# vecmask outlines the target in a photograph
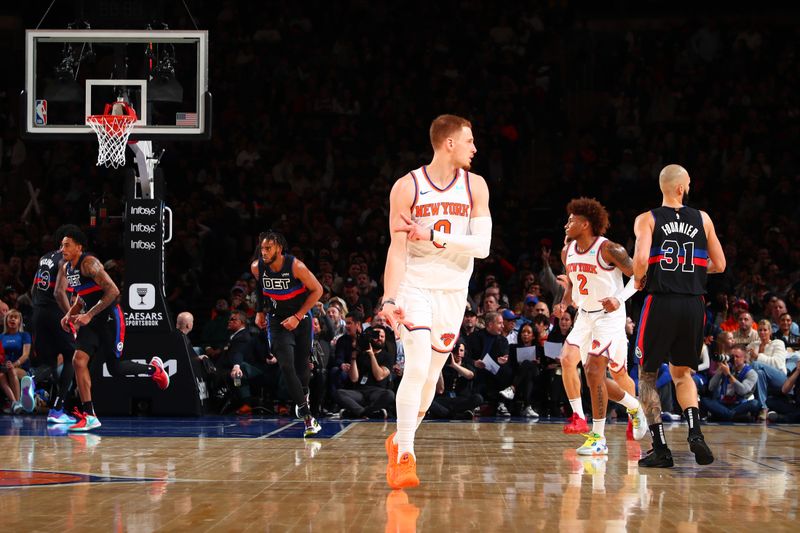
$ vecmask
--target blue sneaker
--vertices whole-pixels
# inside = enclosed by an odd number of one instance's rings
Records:
[[[29,413],[33,412],[36,404],[34,394],[34,388],[35,390],[33,379],[29,376],[24,376],[21,380],[20,384],[21,388],[20,402],[24,410]]]
[[[67,429],[71,432],[84,432],[101,427],[101,423],[97,417],[84,412],[76,412],[77,422]]]
[[[50,409],[49,414],[48,412],[47,422],[53,424],[75,424],[76,419],[72,417],[65,413],[61,410]]]

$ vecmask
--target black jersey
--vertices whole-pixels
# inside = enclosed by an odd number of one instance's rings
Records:
[[[280,271],[274,272],[259,257],[258,264],[261,293],[266,304],[266,308],[271,316],[280,321],[296,313],[301,307],[306,299],[308,291],[304,284],[293,275],[292,270],[295,257],[285,253],[283,265]]]
[[[706,293],[707,270],[708,260],[707,239],[700,211],[687,207],[675,208],[662,206],[651,211],[655,221],[647,275],[647,292],[655,294],[669,294],[702,295]]]
[[[32,294],[32,302],[35,307],[39,307],[58,306],[54,296],[54,289],[59,265],[63,258],[62,254],[60,250],[54,250],[42,256],[39,261],[39,265],[34,280]]]
[[[83,253],[79,259],[74,269],[69,261],[66,266],[67,288],[68,292],[75,293],[81,297],[85,303],[85,310],[90,309],[99,302],[103,295],[103,289],[95,282],[93,278],[85,276],[81,273],[81,265],[89,254]],[[112,305],[101,311],[101,314],[110,313]]]

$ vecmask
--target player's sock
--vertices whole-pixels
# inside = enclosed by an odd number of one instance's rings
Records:
[[[87,401],[89,402],[83,402],[82,404],[82,408],[83,412],[93,416],[95,416],[95,414],[92,401]]]
[[[569,399],[570,405],[574,413],[578,414],[579,417],[585,420],[586,418],[583,409],[581,399],[579,396],[577,399]]]
[[[628,393],[624,391],[624,395],[622,399],[617,402],[628,409],[638,409],[640,406],[639,401]]]
[[[604,417],[599,419],[593,417],[592,432],[600,436],[604,436],[604,430],[606,421]]]
[[[696,407],[689,407],[684,410],[684,414],[688,422],[689,428],[689,437],[700,435],[702,434],[700,427],[699,409]]]
[[[56,396],[55,400],[53,404],[53,409],[57,411],[62,411],[63,409],[63,400],[60,396]]]
[[[649,427],[654,449],[666,449],[667,447],[664,430],[663,427],[663,423],[659,422],[660,423],[651,424]]]
[[[425,416],[425,415],[424,411],[423,413],[418,413],[417,418],[416,429],[418,429],[423,421]]]

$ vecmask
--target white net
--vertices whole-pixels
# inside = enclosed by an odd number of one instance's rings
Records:
[[[136,120],[136,116],[120,115],[92,115],[87,118],[87,123],[96,133],[99,145],[97,166],[103,165],[107,167],[119,168],[125,164],[125,150],[130,133]]]

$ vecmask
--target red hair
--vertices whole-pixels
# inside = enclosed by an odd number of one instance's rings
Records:
[[[433,147],[435,149],[450,136],[459,131],[464,127],[472,128],[472,125],[468,120],[458,116],[449,114],[444,114],[435,118],[431,124],[430,129],[430,140]]]

